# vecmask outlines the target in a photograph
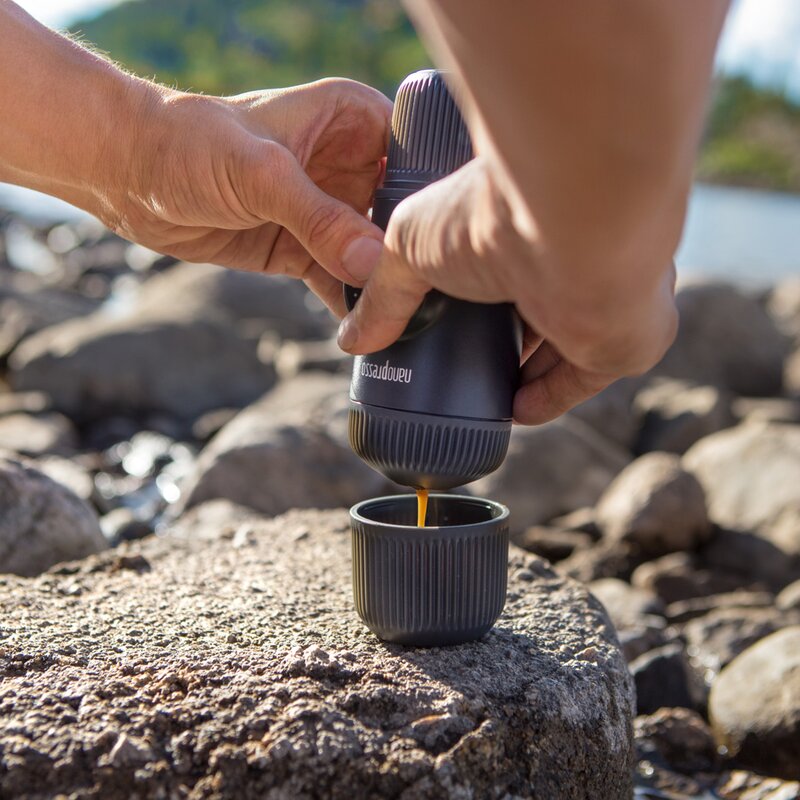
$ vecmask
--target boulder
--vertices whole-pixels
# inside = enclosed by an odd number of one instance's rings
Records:
[[[624,581],[614,578],[603,578],[591,582],[588,587],[591,592],[603,605],[615,626],[619,629],[635,626],[653,615],[664,616],[664,604],[654,593],[635,587]]]
[[[721,672],[712,687],[709,702],[709,717],[717,739],[739,763],[765,773],[789,779],[800,779],[800,625],[776,632],[744,651]]]
[[[633,552],[630,545],[623,541],[602,540],[588,548],[578,548],[568,557],[557,563],[556,568],[559,572],[582,582],[587,583],[604,578],[615,578],[627,580],[635,569],[641,562],[642,558],[640,554]]]
[[[685,772],[709,771],[717,766],[719,759],[712,731],[700,715],[691,709],[679,708],[662,708],[651,715],[637,717],[634,722],[634,727],[637,752],[639,758]]]
[[[760,640],[781,629],[800,622],[800,615],[793,612],[780,611],[775,608],[721,608],[686,623],[681,629],[694,664],[707,679],[717,673],[742,652]]]
[[[752,396],[767,396],[781,394],[783,362],[788,352],[788,341],[756,298],[731,285],[720,283],[692,283],[681,287],[675,296],[680,316],[679,330],[675,341],[663,359],[653,370],[653,374],[688,380],[703,384],[710,384],[737,394]]]
[[[703,616],[716,609],[727,608],[768,608],[775,604],[776,598],[771,593],[764,591],[749,591],[744,589],[731,592],[691,598],[686,600],[680,600],[670,603],[665,610],[665,615],[670,623],[685,623],[692,619]]]
[[[740,531],[718,530],[712,539],[699,553],[702,563],[716,575],[739,574],[743,585],[760,583],[776,592],[796,577],[800,578],[800,571],[789,551],[758,535]]]
[[[747,582],[738,571],[733,573],[718,569],[710,570],[702,567],[696,555],[685,552],[675,552],[641,564],[634,569],[631,575],[632,586],[654,593],[668,604],[676,602],[734,591],[746,586]]]
[[[681,468],[680,458],[674,454],[654,452],[643,455],[625,468],[606,489],[597,504],[597,521],[605,536],[612,540],[628,542],[634,549],[649,556],[659,555],[678,550],[692,549],[710,536],[711,528],[706,509],[703,489],[695,477]]]
[[[727,393],[714,386],[698,385],[685,381],[661,378],[637,393],[634,403],[634,409],[641,421],[635,447],[636,452],[662,451],[682,454],[695,442],[703,437],[732,425],[731,401]]]
[[[54,326],[27,339],[10,354],[11,382],[17,390],[42,390],[51,396],[57,408],[75,418],[86,419],[100,415],[162,412],[190,420],[214,408],[246,406],[274,385],[276,377],[273,363],[258,359],[258,338],[266,329],[293,338],[328,336],[332,324],[325,311],[310,308],[305,287],[291,280],[237,272],[204,265],[179,265],[148,281],[127,307],[107,303],[102,310],[81,319]]]
[[[696,705],[702,696],[702,690],[690,666],[682,644],[672,643],[645,653],[631,662],[629,668],[635,682],[638,714],[651,714],[664,707],[671,708],[677,707],[692,708]]]
[[[28,462],[0,456],[0,573],[12,573],[23,576],[34,576],[60,562],[84,557],[100,551],[106,547],[95,512],[82,500],[65,487],[41,473]]]
[[[545,522],[561,514],[594,504],[614,477],[629,462],[629,454],[578,419],[566,416],[543,425],[532,427],[514,426],[508,453],[503,464],[493,473],[470,485],[475,494],[499,501],[513,509],[512,525],[520,529]]]
[[[321,373],[304,373],[296,378],[280,385],[260,401],[244,410],[221,430],[201,453],[184,486],[181,508],[187,508],[215,498],[222,498],[273,515],[298,507],[327,508],[350,505],[367,497],[398,491],[397,487],[360,460],[350,448],[347,431],[349,379]]]
[[[800,426],[774,423],[747,423],[709,436],[696,443],[683,457],[683,466],[698,478],[704,489],[710,518],[722,527],[733,530],[756,531],[769,537],[770,528],[775,526],[781,517],[788,512],[800,520]]]
[[[13,451],[27,456],[36,456],[52,453],[68,454],[77,447],[77,432],[68,418],[56,412],[48,412],[40,414],[31,414],[19,412],[0,416],[0,449]]]
[[[88,788],[104,800],[132,797],[301,798],[404,798],[533,797],[566,800],[582,797],[627,800],[631,795],[633,690],[607,615],[582,587],[555,575],[543,561],[512,548],[508,604],[497,626],[480,642],[442,649],[412,649],[380,643],[357,619],[352,604],[347,513],[302,510],[271,521],[253,517],[231,537],[198,530],[202,543],[168,535],[146,539],[28,582],[13,578],[0,584],[0,611],[6,624],[0,666],[0,738],[4,746],[0,790],[2,796],[78,796]]]
[[[156,410],[190,420],[211,409],[227,405],[242,406],[254,400],[270,388],[275,382],[274,366],[258,361],[255,343],[240,338],[234,328],[221,322],[189,316],[185,311],[158,318],[134,313],[118,318],[100,312],[85,318],[49,328],[25,340],[10,357],[11,381],[16,389],[45,391],[51,396],[56,407],[73,418],[83,421],[100,416],[116,414],[139,416]]]

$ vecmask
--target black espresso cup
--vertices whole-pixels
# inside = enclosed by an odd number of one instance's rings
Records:
[[[351,519],[354,599],[357,612],[368,628],[384,641],[413,646],[430,647],[459,644],[480,638],[491,629],[504,607],[507,585],[509,511],[504,505],[485,499],[449,494],[431,494],[429,498],[426,527],[417,527],[417,497],[413,494],[367,499],[350,510]]]

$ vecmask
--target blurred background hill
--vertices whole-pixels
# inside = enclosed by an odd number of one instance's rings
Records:
[[[367,82],[390,95],[403,75],[430,62],[398,2],[391,0],[314,0],[302,3],[284,0],[132,0],[111,8],[95,17],[73,23],[71,29],[138,74],[155,77],[160,82],[206,93],[233,94],[257,88],[291,85],[330,75],[341,75]],[[706,182],[800,192],[800,105],[781,89],[760,86],[745,74],[722,74],[719,78],[698,167],[698,177]]]
[[[254,89],[286,86],[334,75],[362,80],[390,94],[402,76],[429,62],[400,4],[392,0],[313,0],[301,3],[288,0],[140,0],[115,6],[93,19],[77,22],[70,27],[133,71],[182,88],[216,94],[234,94]]]
[[[398,0],[165,0],[17,0],[45,24],[70,31],[136,73],[182,89],[230,95],[259,88],[282,87],[333,75],[358,79],[376,87],[391,97],[398,82],[409,72],[431,64]],[[761,286],[800,270],[796,231],[800,230],[800,60],[796,43],[800,38],[800,4],[794,0],[734,0],[718,49],[716,77],[683,236],[675,258],[681,276],[718,277]],[[0,207],[62,219],[75,212],[59,202],[0,184]]]

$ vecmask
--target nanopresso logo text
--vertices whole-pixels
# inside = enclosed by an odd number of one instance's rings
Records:
[[[407,368],[390,366],[388,359],[384,364],[376,364],[365,361],[362,361],[360,371],[361,376],[384,381],[410,383],[412,378],[412,368]]]

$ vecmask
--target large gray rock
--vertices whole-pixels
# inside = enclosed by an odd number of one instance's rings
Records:
[[[789,627],[761,640],[741,654],[722,671],[712,687],[709,702],[709,717],[718,740],[736,760],[761,772],[786,778],[800,779],[800,627]]]
[[[24,576],[37,575],[57,563],[87,556],[106,548],[106,542],[100,530],[96,514],[86,503],[65,487],[46,476],[27,463],[8,457],[0,456],[0,573],[12,573]]]
[[[698,383],[714,385],[738,394],[753,396],[779,395],[782,384],[783,361],[788,352],[788,341],[756,298],[731,285],[719,283],[693,283],[681,287],[675,297],[680,316],[680,325],[676,340],[661,362],[652,370],[655,374],[690,380]]]
[[[655,556],[674,551],[691,549],[709,537],[711,528],[706,509],[703,489],[695,477],[681,468],[679,456],[669,453],[656,452],[643,455],[624,469],[607,488],[597,504],[597,521],[605,536],[613,540],[624,540],[643,554]]]
[[[635,448],[636,452],[660,451],[683,453],[698,440],[733,424],[730,396],[715,386],[699,385],[686,381],[661,378],[637,393],[634,403],[634,408],[641,421]]]
[[[25,340],[10,356],[11,382],[19,390],[41,390],[50,395],[59,409],[74,417],[85,418],[100,414],[140,414],[157,411],[192,419],[211,409],[244,406],[268,390],[275,382],[274,366],[258,358],[258,337],[267,329],[295,338],[328,334],[331,324],[322,312],[314,312],[305,304],[308,296],[303,286],[290,280],[230,271],[203,265],[179,265],[147,282],[128,308],[119,309],[112,304],[87,317],[52,327]]]
[[[735,657],[760,640],[779,630],[800,623],[800,614],[790,611],[780,611],[775,608],[719,608],[701,617],[691,620],[681,628],[695,665],[708,679],[730,663]]]
[[[789,527],[794,519],[800,523],[800,425],[753,422],[716,433],[697,442],[684,456],[683,465],[697,477],[705,490],[709,513],[713,521],[725,528],[758,531],[766,535],[780,523]]]
[[[556,576],[543,561],[512,549],[509,600],[496,628],[481,642],[451,648],[414,650],[380,643],[355,617],[351,595],[348,521],[345,513],[304,511],[273,520],[241,520],[201,546],[183,537],[152,537],[27,583],[13,578],[0,585],[0,610],[6,625],[0,664],[0,739],[3,745],[2,796],[138,797],[288,798],[421,798],[521,798],[629,800],[630,796],[632,686],[607,617],[582,586]],[[24,598],[25,616],[16,613]]]
[[[149,282],[129,309],[119,312],[112,306],[85,318],[54,326],[26,339],[10,356],[11,382],[16,389],[44,391],[51,396],[58,409],[79,420],[106,414],[141,414],[164,411],[177,417],[192,418],[213,408],[247,405],[275,383],[275,368],[258,360],[256,339],[242,335],[245,314],[255,311],[245,302],[226,302],[227,284],[241,280],[264,282],[262,292],[249,285],[253,298],[268,294],[269,279],[262,276],[220,272],[215,268],[180,265]],[[195,269],[196,284],[189,279]]]
[[[182,507],[188,507],[216,498],[223,498],[271,515],[279,514],[291,508],[327,508],[351,505],[362,499],[396,490],[394,485],[359,459],[350,448],[347,432],[349,380],[346,376],[335,377],[324,373],[305,373],[280,385],[261,400],[244,410],[221,430],[202,452],[183,489]]]
[[[561,514],[594,504],[614,477],[630,461],[627,452],[595,431],[591,426],[576,418],[566,416],[540,426],[530,427],[515,426],[512,433],[508,455],[498,470],[469,486],[475,493],[501,502],[513,509],[512,525],[520,529],[545,522]]]

